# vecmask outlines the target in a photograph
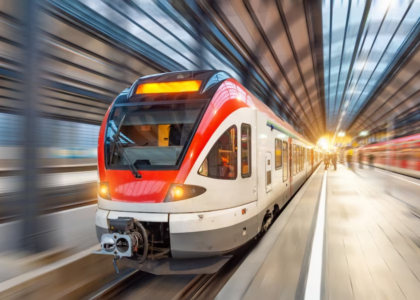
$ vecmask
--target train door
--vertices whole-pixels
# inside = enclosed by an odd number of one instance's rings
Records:
[[[257,169],[257,147],[256,138],[257,134],[255,125],[256,113],[255,111],[248,110],[243,112],[244,118],[248,122],[240,124],[240,133],[239,137],[240,145],[240,154],[239,158],[240,168],[241,171],[238,177],[238,182],[240,182],[242,196],[247,203],[257,200],[257,176],[258,178]]]
[[[272,188],[272,163],[271,152],[266,152],[265,161],[265,171],[266,187],[266,191],[267,193],[271,192]]]

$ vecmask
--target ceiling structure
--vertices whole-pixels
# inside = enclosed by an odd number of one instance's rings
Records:
[[[83,105],[93,105],[92,113],[83,118],[83,122],[99,122],[106,103],[137,78],[151,73],[195,69],[219,69],[227,71],[299,132],[315,143],[326,132],[346,131],[348,135],[355,136],[362,131],[373,131],[393,118],[397,119],[408,113],[412,114],[420,110],[420,25],[420,0],[157,0],[124,0],[120,1],[102,0],[47,0],[42,13],[45,20],[42,38],[46,44],[44,69],[49,83],[45,106],[49,114],[71,115]],[[2,18],[14,26],[1,42],[5,45],[0,52],[0,58],[12,66],[0,69],[0,73],[19,81],[19,45],[16,39],[19,34],[19,20],[6,13],[8,8],[2,5]],[[0,107],[0,109],[10,109],[20,104],[12,94]]]
[[[320,7],[311,8],[309,3],[305,3],[301,1],[252,0],[210,1],[196,1],[222,33],[226,36],[235,47],[243,53],[246,58],[253,60],[254,66],[266,79],[274,83],[274,92],[278,92],[282,100],[281,108],[287,105],[291,107],[300,122],[306,124],[306,135],[316,140],[326,131],[322,73],[323,64],[318,61],[314,36],[312,15],[306,12],[318,9],[320,14]]]
[[[420,0],[218,0],[183,0],[187,6],[198,5],[218,29],[245,58],[251,60],[253,68],[264,74],[264,79],[275,83],[275,92],[279,93],[283,101],[280,105],[289,106],[302,124],[307,124],[306,133],[317,138],[328,132],[337,134],[341,130],[352,136],[356,136],[362,131],[370,131],[384,124],[390,116],[396,116],[405,112],[417,104],[418,89],[415,84],[420,66],[418,59]]]
[[[344,0],[340,1],[325,0],[322,4],[324,77],[327,124],[327,130],[331,132],[346,131],[352,135],[356,135],[361,131],[371,130],[389,117],[392,110],[397,114],[405,110],[401,107],[396,110],[396,106],[407,98],[399,91],[416,68],[419,62],[405,69],[400,58],[407,59],[406,50],[410,51],[415,48],[417,43],[415,39],[419,31],[420,1],[403,0],[359,1]],[[389,97],[393,97],[394,101],[389,102]],[[401,71],[407,76],[398,75]],[[393,95],[397,90],[400,95]],[[412,56],[408,61],[416,58]]]

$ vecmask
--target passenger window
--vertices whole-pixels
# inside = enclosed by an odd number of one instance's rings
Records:
[[[232,126],[223,133],[212,148],[204,161],[199,169],[198,174],[204,176],[212,178],[221,179],[228,179],[232,180],[236,179],[237,173],[237,126]]]
[[[283,182],[287,180],[288,178],[288,144],[287,142],[283,142]]]
[[[296,146],[296,174],[300,173],[299,172],[300,164],[299,147],[299,146]]]
[[[301,150],[300,154],[301,152],[301,171],[303,170],[304,164],[304,148],[302,147],[300,147]]]
[[[303,163],[302,165],[303,161],[303,147],[299,146],[300,150],[300,171],[304,170],[303,169]]]
[[[241,168],[242,176],[243,178],[250,177],[251,175],[251,126],[247,124],[242,124],[241,127]]]
[[[301,170],[301,153],[300,149],[301,150],[300,146],[297,146],[297,172],[298,174]]]
[[[297,169],[297,158],[296,153],[297,155],[296,149],[296,145],[293,145],[293,157],[292,161],[293,175],[296,175]]]
[[[275,139],[275,168],[276,170],[281,168],[282,166],[282,141],[278,139]]]

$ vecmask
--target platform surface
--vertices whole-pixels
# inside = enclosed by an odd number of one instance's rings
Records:
[[[218,299],[420,299],[420,180],[378,169],[356,168],[354,172],[339,164],[337,171],[330,169],[324,179],[323,164],[312,177],[308,180],[271,228],[218,295]],[[322,180],[326,180],[325,197],[325,206],[321,205]],[[324,222],[319,222],[321,206],[325,211]],[[314,259],[318,248],[321,252],[322,259]],[[316,229],[320,231],[321,237],[315,234]],[[316,269],[319,264],[319,273],[310,269]],[[314,282],[319,285],[316,290],[313,286]]]

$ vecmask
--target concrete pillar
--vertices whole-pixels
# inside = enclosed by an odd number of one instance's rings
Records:
[[[23,182],[20,197],[20,205],[23,219],[21,241],[21,250],[32,253],[41,251],[42,249],[38,235],[38,227],[37,218],[39,206],[38,172],[39,164],[40,132],[38,100],[40,71],[39,34],[38,26],[39,22],[39,6],[42,0],[22,0],[22,7],[24,28],[23,35],[24,52],[23,63],[23,72],[24,80],[23,87],[24,91],[23,95],[24,111],[23,109],[24,120],[22,131],[24,151],[23,150],[22,165],[23,170],[22,178]]]

